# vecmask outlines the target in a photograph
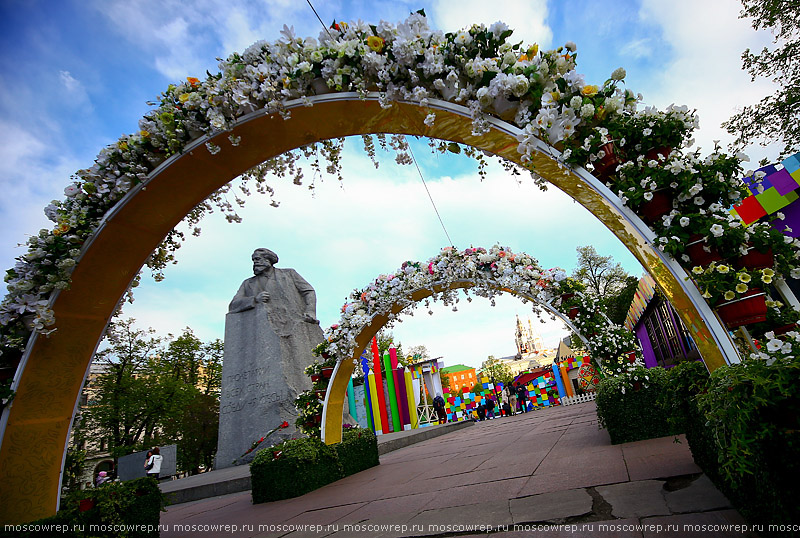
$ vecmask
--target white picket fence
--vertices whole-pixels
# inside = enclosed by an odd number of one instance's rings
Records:
[[[585,403],[595,400],[596,396],[596,392],[590,392],[580,395],[572,397],[565,397],[560,399],[562,405],[572,405],[576,404]]]

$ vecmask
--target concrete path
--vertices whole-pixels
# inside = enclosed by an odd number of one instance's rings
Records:
[[[214,536],[257,537],[325,537],[477,536],[489,534],[501,538],[540,536],[639,536],[754,536],[735,526],[746,523],[694,464],[684,438],[678,443],[670,437],[611,446],[607,432],[598,428],[594,402],[537,411],[485,422],[383,454],[379,465],[294,499],[253,505],[247,491],[172,506],[161,516],[162,537]]]

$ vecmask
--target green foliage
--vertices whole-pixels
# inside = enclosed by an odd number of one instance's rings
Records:
[[[592,245],[577,247],[578,256],[577,266],[572,276],[586,287],[586,293],[595,298],[602,299],[619,292],[626,286],[629,275],[618,262],[614,262],[612,256],[600,256]]]
[[[705,388],[702,383],[687,388],[699,391],[695,399],[688,399],[694,410],[686,422],[686,434],[695,461],[751,523],[788,524],[800,521],[800,509],[794,499],[796,479],[800,472],[800,360],[796,355],[773,363],[752,358],[740,364],[720,367],[712,373]]]
[[[250,465],[253,503],[262,503],[299,496],[342,478],[344,474],[335,449],[315,437],[292,439],[266,449],[259,451]]]
[[[113,323],[107,331],[105,348],[94,356],[94,362],[103,365],[103,371],[91,381],[92,397],[81,417],[81,428],[87,435],[109,439],[109,447],[113,455],[121,456],[149,446],[178,443],[178,462],[181,470],[197,473],[201,464],[210,465],[216,446],[216,426],[218,422],[218,394],[221,380],[222,342],[202,343],[187,327],[182,335],[168,342],[154,335],[154,330],[135,329],[133,318]]]
[[[502,383],[506,385],[512,381],[514,376],[508,366],[501,362],[493,356],[490,355],[481,365],[481,373],[486,376],[495,383]]]
[[[765,146],[774,142],[783,143],[782,155],[789,155],[798,150],[800,138],[800,109],[797,105],[800,100],[800,87],[797,83],[800,78],[800,13],[800,2],[780,0],[742,0],[743,7],[741,18],[751,18],[753,29],[771,29],[774,37],[773,48],[764,47],[758,54],[746,49],[742,55],[743,67],[751,76],[753,80],[763,77],[774,82],[777,88],[755,105],[746,106],[722,125],[731,133],[737,136],[736,145],[743,148],[758,140]]]
[[[154,479],[150,478],[142,478],[127,482],[110,482],[98,488],[77,491],[62,499],[61,508],[57,514],[51,517],[28,523],[33,528],[49,525],[63,525],[67,532],[58,532],[58,536],[81,538],[87,537],[98,538],[158,538],[159,532],[160,512],[165,508],[165,498]],[[0,530],[0,538],[48,538],[54,535],[53,530],[41,531],[19,531],[13,530]],[[94,505],[87,510],[81,511],[82,502]]]
[[[608,430],[612,444],[616,444],[671,435],[679,433],[668,421],[666,410],[660,405],[659,396],[666,388],[668,375],[663,368],[647,369],[641,366],[619,376],[603,378],[598,388],[596,400],[599,425]]]
[[[675,430],[681,432],[686,431],[688,423],[696,413],[694,399],[697,394],[705,390],[710,375],[704,363],[700,361],[683,361],[668,370],[665,384],[659,398],[659,404],[668,416],[668,420]]]
[[[348,476],[371,467],[379,465],[379,456],[376,436],[370,429],[356,428],[348,428],[343,431],[342,442],[334,445],[337,454],[342,467],[344,476]]]

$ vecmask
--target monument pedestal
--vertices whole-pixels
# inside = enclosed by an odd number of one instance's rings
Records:
[[[255,308],[227,314],[226,321],[220,405],[219,433],[215,468],[220,469],[249,462],[256,452],[249,453],[247,458],[240,458],[254,442],[286,420],[290,427],[274,432],[259,448],[264,448],[297,435],[295,423],[298,414],[293,403],[299,393],[312,387],[303,370],[313,362],[312,349],[325,339],[319,325],[288,319],[259,303]]]

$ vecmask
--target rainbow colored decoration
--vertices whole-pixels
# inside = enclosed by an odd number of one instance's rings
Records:
[[[628,330],[633,331],[637,323],[648,305],[655,295],[655,282],[650,274],[645,274],[640,280],[637,290],[634,295],[631,306],[629,308],[624,325]]]
[[[454,422],[462,420],[471,420],[473,411],[489,397],[496,400],[494,392],[494,386],[486,376],[481,379],[482,390],[478,393],[473,392],[467,387],[463,387],[461,393],[450,393],[449,389],[445,389],[444,398],[446,402],[447,422]]]
[[[757,179],[755,174],[742,180],[748,187],[753,194],[743,200],[741,204],[734,206],[732,212],[740,217],[745,224],[750,224],[767,215],[773,214],[787,206],[798,199],[798,189],[800,189],[800,153],[788,157],[776,165],[770,165],[758,169],[756,173],[761,172],[766,174],[761,180]]]
[[[596,368],[588,362],[580,367],[578,378],[578,383],[583,390],[590,391],[595,391],[600,381],[599,373]]]
[[[545,373],[527,383],[526,387],[528,391],[528,401],[535,407],[546,407],[560,405],[560,396],[557,387],[556,379],[552,371],[546,371]]]

